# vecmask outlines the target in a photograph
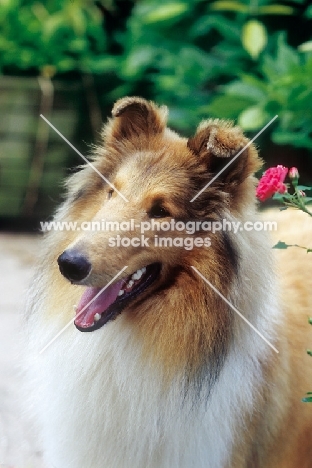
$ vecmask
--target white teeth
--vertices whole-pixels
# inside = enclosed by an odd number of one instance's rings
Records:
[[[138,270],[134,273],[132,275],[128,283],[127,283],[125,287],[127,288],[131,288],[134,284],[135,281],[140,280],[140,279],[146,271],[146,267],[142,267],[144,268]],[[124,290],[120,290],[118,294],[118,296],[119,296],[123,295],[125,291]]]
[[[96,322],[100,320],[101,316],[101,314],[97,313],[94,315],[94,321]]]
[[[134,280],[138,280],[142,277],[143,273],[141,269],[139,270],[138,270],[132,275],[132,279]]]

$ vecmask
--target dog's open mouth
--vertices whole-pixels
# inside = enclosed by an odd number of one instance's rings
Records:
[[[88,287],[82,296],[76,310],[75,327],[82,332],[89,332],[94,331],[102,327],[109,321],[115,319],[118,314],[127,306],[129,302],[147,289],[159,276],[161,265],[160,263],[154,263],[136,271],[127,277],[112,284],[101,292],[102,288]]]

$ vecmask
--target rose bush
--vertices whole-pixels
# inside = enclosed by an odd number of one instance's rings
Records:
[[[300,185],[298,185],[299,177],[299,173],[297,168],[293,167],[289,169],[279,164],[277,167],[273,167],[266,170],[260,179],[256,191],[256,197],[262,202],[272,197],[284,203],[284,207],[280,209],[286,209],[289,207],[293,207],[301,210],[311,216],[312,216],[312,212],[308,210],[307,205],[312,202],[312,197],[307,197],[305,191],[312,191],[312,187]],[[296,247],[303,248],[308,252],[306,253],[312,252],[312,248],[303,247],[296,244],[289,245],[282,241],[280,241],[272,248],[282,249],[286,249],[290,247]],[[312,392],[307,392],[306,396],[301,400],[304,402],[312,402]],[[291,184],[284,183],[284,182],[288,174]],[[312,356],[312,350],[307,350],[308,355]],[[312,326],[312,318],[310,317],[309,322]]]

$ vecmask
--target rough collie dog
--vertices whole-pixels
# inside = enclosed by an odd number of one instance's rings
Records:
[[[32,390],[48,468],[312,468],[312,407],[300,401],[312,387],[312,363],[305,350],[312,344],[312,337],[308,323],[311,259],[302,248],[275,251],[282,263],[283,285],[276,281],[271,246],[265,231],[243,229],[244,223],[257,221],[254,172],[261,167],[257,152],[238,128],[225,121],[211,120],[202,122],[192,138],[182,138],[166,127],[166,109],[140,98],[119,99],[103,132],[103,146],[96,150],[92,162],[70,177],[67,183],[67,197],[54,220],[76,223],[76,230],[56,230],[47,234],[41,264],[30,295],[27,323],[32,360],[30,364],[34,381]],[[299,239],[295,231],[280,240],[311,246],[311,224],[298,214],[299,221],[305,223],[306,239]],[[113,224],[115,229],[83,229],[84,222],[101,224],[105,221]],[[232,223],[241,223],[235,233]],[[283,212],[277,220],[282,226]],[[293,211],[288,219],[295,221]],[[231,160],[230,166],[219,172]]]

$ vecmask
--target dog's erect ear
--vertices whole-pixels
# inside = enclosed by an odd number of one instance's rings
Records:
[[[116,102],[113,108],[112,113],[113,118],[107,127],[105,133],[105,138],[107,143],[115,140],[120,141],[126,139],[128,140],[135,139],[143,140],[152,136],[163,132],[166,126],[167,110],[166,106],[158,107],[154,104],[138,97],[127,97],[121,99]]]
[[[218,181],[233,185],[238,185],[250,175],[257,171],[261,166],[261,162],[258,157],[256,149],[252,144],[248,145],[249,140],[244,136],[240,128],[232,125],[232,122],[213,119],[205,121],[200,124],[194,137],[189,139],[187,144],[189,149],[207,165],[207,170],[213,175],[218,174],[233,158],[233,162],[218,177]]]

